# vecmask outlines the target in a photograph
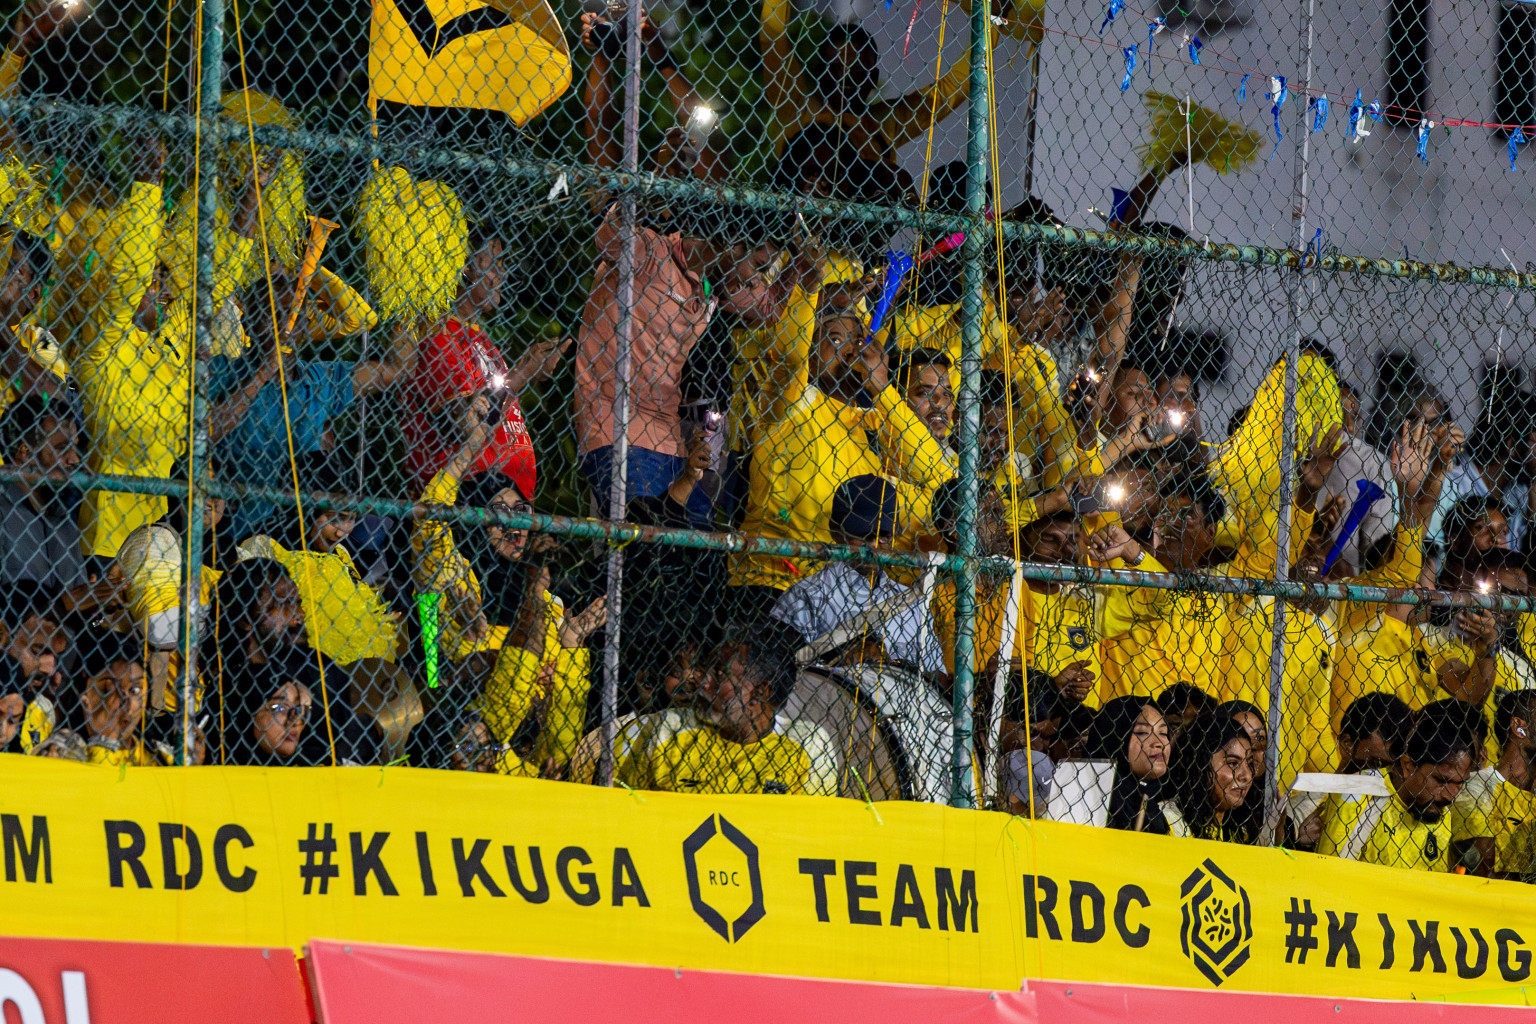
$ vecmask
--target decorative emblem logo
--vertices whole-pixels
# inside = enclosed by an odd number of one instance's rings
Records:
[[[1247,893],[1211,860],[1207,859],[1184,882],[1181,888],[1182,912],[1181,944],[1184,954],[1214,985],[1219,986],[1233,975],[1249,958],[1252,936],[1251,909]]]
[[[711,815],[683,842],[683,853],[692,908],[699,917],[727,942],[734,943],[765,915],[758,847],[723,816]],[[736,913],[734,919],[727,921],[727,913]]]

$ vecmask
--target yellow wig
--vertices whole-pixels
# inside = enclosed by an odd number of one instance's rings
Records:
[[[224,294],[247,286],[263,274],[260,239],[247,258],[237,258],[246,249],[243,239],[231,237],[231,216],[252,176],[251,141],[245,130],[249,112],[249,124],[253,126],[276,124],[287,128],[298,128],[298,120],[270,96],[251,90],[238,90],[225,95],[222,107],[223,114],[241,125],[219,154],[219,209],[217,214],[215,261],[221,272],[216,302],[221,301]],[[276,160],[276,171],[261,191],[261,220],[265,228],[267,255],[275,265],[291,267],[297,263],[307,234],[307,216],[302,165],[295,151],[256,146],[256,160],[261,163]],[[195,285],[196,197],[190,187],[181,195],[158,252],[169,271],[173,294],[184,294]]]
[[[1210,476],[1242,519],[1251,520],[1277,511],[1282,499],[1289,500],[1290,483],[1280,478],[1285,370],[1284,360],[1272,366],[1240,428],[1218,448]],[[1342,423],[1340,391],[1335,375],[1319,355],[1303,351],[1300,360],[1296,394],[1295,465],[1299,467],[1314,442],[1319,444],[1332,428]]]
[[[1145,171],[1167,173],[1172,156],[1188,150],[1192,162],[1202,163],[1220,173],[1246,169],[1257,160],[1262,140],[1260,135],[1197,103],[1186,108],[1185,100],[1150,89],[1143,97],[1149,113],[1148,139],[1137,147]]]
[[[366,267],[374,304],[382,320],[440,316],[452,308],[468,254],[468,231],[462,205],[453,190],[444,183],[430,180],[417,182],[405,168],[393,167],[380,170],[366,184],[358,200],[357,221],[366,249]]]

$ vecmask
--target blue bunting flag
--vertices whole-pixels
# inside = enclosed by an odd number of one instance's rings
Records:
[[[1137,63],[1139,44],[1131,47],[1123,48],[1124,59],[1125,63],[1124,76],[1120,85],[1120,91],[1125,92],[1130,88],[1133,73]]]
[[[1326,96],[1318,96],[1311,99],[1310,106],[1313,112],[1312,132],[1322,131],[1326,123],[1328,115],[1328,100]]]
[[[1110,0],[1103,20],[1098,33],[1102,35],[1107,27],[1114,22],[1116,16],[1122,12],[1124,7],[1124,0]]]

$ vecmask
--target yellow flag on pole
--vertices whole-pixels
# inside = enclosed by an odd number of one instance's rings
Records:
[[[500,110],[521,126],[543,111],[571,86],[571,63],[563,30],[544,0],[373,0],[369,60],[370,89],[376,99],[409,105]]]

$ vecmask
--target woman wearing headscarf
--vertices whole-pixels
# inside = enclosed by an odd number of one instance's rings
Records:
[[[222,577],[218,595],[225,623],[217,644],[221,665],[216,716],[210,727],[219,737],[216,749],[210,749],[209,762],[225,764],[287,766],[370,764],[377,759],[378,737],[337,692],[346,678],[333,664],[304,645],[304,614],[299,592],[280,562],[256,557],[239,563]]]
[[[1168,771],[1168,785],[1172,799],[1163,806],[1173,835],[1247,844],[1254,841],[1255,833],[1245,807],[1253,782],[1249,759],[1251,741],[1242,723],[1235,719],[1218,715],[1200,715],[1181,734]]]
[[[1108,828],[1169,835],[1170,827],[1163,810],[1162,780],[1168,768],[1170,743],[1165,718],[1149,698],[1127,696],[1108,701],[1099,711],[1089,729],[1086,754],[1090,759],[1114,761],[1114,779],[1109,799]]]

